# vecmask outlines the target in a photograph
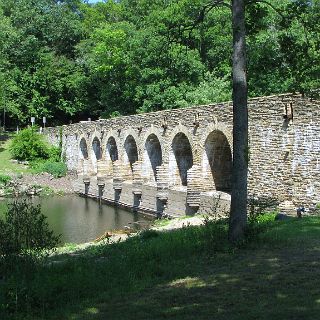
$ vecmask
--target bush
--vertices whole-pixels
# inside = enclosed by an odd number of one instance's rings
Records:
[[[61,162],[61,155],[62,151],[60,147],[57,147],[53,146],[49,148],[49,160],[52,162]]]
[[[54,236],[53,232],[49,230],[48,223],[46,222],[46,218],[41,212],[40,204],[36,206],[26,200],[16,200],[13,202],[8,204],[3,220],[0,220],[0,256],[5,257],[13,255],[31,255],[42,256],[47,249],[51,249],[57,245],[59,241],[59,237]]]
[[[279,201],[277,198],[269,196],[260,196],[250,195],[247,200],[249,212],[249,220],[256,220],[258,216],[262,215],[269,211],[273,211],[276,210],[277,206],[279,205]]]
[[[53,175],[56,178],[58,178],[66,175],[67,171],[67,165],[61,162],[52,162],[48,161],[44,163],[42,167],[42,172],[46,172]]]
[[[39,161],[33,161],[31,164],[32,170],[36,173],[46,172],[52,175],[56,178],[58,178],[66,175],[67,171],[67,165],[62,162],[57,162],[49,160],[45,161],[37,160]]]
[[[21,130],[13,139],[9,148],[11,155],[14,159],[31,161],[37,159],[48,159],[50,155],[50,149],[44,140],[43,136],[37,133],[35,128],[26,128],[28,129]]]
[[[59,242],[59,236],[55,236],[49,228],[45,217],[41,212],[40,206],[35,206],[26,200],[21,201],[15,201],[7,206],[7,211],[5,212],[4,219],[0,220],[0,318],[2,314],[7,316],[27,307],[30,303],[29,299],[31,294],[31,282],[38,268],[49,254],[51,250],[57,246]]]
[[[9,181],[10,182],[11,181],[11,177],[7,175],[0,174],[0,185],[7,185]]]

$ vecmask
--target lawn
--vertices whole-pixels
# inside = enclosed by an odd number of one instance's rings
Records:
[[[50,264],[41,267],[33,274],[21,300],[21,310],[11,317],[29,319],[152,319],[292,319],[318,319],[320,311],[320,217],[306,217],[300,220],[295,218],[285,221],[265,221],[255,225],[248,235],[250,241],[237,248],[230,247],[227,241],[227,222],[210,222],[200,227],[187,227],[175,231],[159,233],[148,231],[125,242],[86,249],[84,254],[65,255],[53,257]]]
[[[28,173],[32,171],[27,167],[21,164],[11,162],[11,156],[9,150],[10,141],[11,133],[10,135],[4,134],[0,134],[0,174],[15,174]]]

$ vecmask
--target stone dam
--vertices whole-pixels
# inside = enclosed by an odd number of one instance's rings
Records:
[[[61,144],[68,168],[77,172],[77,179],[74,184],[76,192],[114,204],[142,212],[160,215],[179,216],[198,213],[202,214],[209,213],[223,216],[228,210],[230,202],[232,158],[232,102],[227,102],[182,109],[175,109],[95,121],[87,121],[55,128],[47,128],[45,133],[49,141],[55,145]],[[249,166],[248,189],[250,195],[276,197],[281,204],[294,208],[302,205],[308,207],[320,202],[320,102],[298,95],[284,94],[272,96],[255,98],[248,101],[249,124]]]

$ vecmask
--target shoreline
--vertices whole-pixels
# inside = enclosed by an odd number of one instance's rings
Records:
[[[74,178],[74,173],[68,173],[65,177],[56,178],[48,173],[39,173],[35,174],[31,173],[24,173],[16,174],[9,173],[8,175],[12,179],[5,184],[1,185],[0,190],[0,199],[5,199],[14,196],[28,195],[26,196],[37,196],[54,194],[63,195],[75,194],[72,182]]]
[[[206,219],[214,219],[209,216],[203,216],[198,216],[175,218],[162,220],[158,220],[159,222],[157,226],[157,222],[149,228],[136,232],[125,232],[121,233],[121,231],[117,232],[106,232],[95,240],[90,242],[81,243],[79,244],[67,243],[61,247],[57,247],[55,251],[52,256],[69,255],[81,255],[83,250],[84,251],[90,247],[93,247],[103,245],[109,245],[114,243],[126,241],[129,237],[135,237],[145,230],[152,230],[158,232],[167,232],[186,227],[191,226],[198,226],[203,225]]]

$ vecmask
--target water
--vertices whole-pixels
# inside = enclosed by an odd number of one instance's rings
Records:
[[[61,234],[61,241],[64,243],[82,243],[92,241],[103,234],[107,231],[124,229],[125,226],[129,226],[134,229],[139,229],[143,226],[149,225],[153,220],[140,214],[129,212],[125,210],[104,204],[100,205],[97,201],[89,198],[85,198],[74,195],[69,196],[54,196],[39,198],[33,198],[32,202],[41,204],[42,213],[47,216],[49,225],[55,234]],[[0,204],[0,215],[5,207],[5,203]]]

